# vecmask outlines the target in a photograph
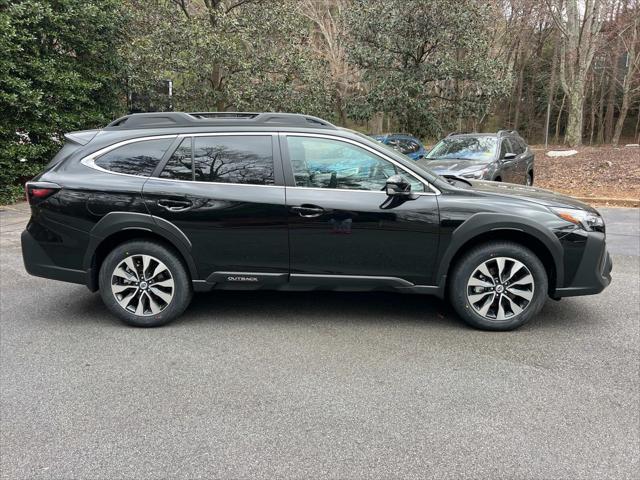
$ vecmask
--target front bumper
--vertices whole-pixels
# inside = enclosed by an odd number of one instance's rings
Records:
[[[570,284],[561,288],[557,288],[552,296],[556,298],[596,294],[602,292],[611,282],[612,261],[608,251],[607,252],[605,237],[603,233],[589,233],[587,239],[582,256]]]

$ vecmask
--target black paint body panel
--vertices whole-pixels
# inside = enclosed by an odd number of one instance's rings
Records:
[[[609,284],[611,265],[602,232],[588,232],[556,216],[548,206],[593,210],[580,202],[542,190],[514,185],[471,181],[472,186],[447,183],[401,155],[386,150],[376,142],[343,130],[332,131],[282,127],[250,129],[273,137],[276,184],[267,186],[175,181],[153,177],[114,174],[88,167],[79,160],[115,142],[155,134],[150,130],[103,131],[34,180],[52,182],[62,186],[58,193],[32,206],[32,217],[23,236],[23,256],[27,269],[31,274],[83,284],[95,291],[101,251],[111,240],[150,236],[171,245],[182,256],[197,290],[273,288],[282,289],[392,290],[410,293],[428,293],[444,296],[449,267],[475,238],[489,239],[515,235],[523,244],[546,251],[553,274],[549,292],[552,297],[599,292]],[[358,142],[388,157],[432,186],[432,192],[403,198],[391,197],[382,192],[295,187],[287,158],[280,153],[280,136],[289,132],[326,135]],[[211,129],[163,129],[162,135],[174,135],[178,145],[178,134],[211,133]],[[161,207],[162,199],[189,203],[189,207],[178,212]],[[291,207],[311,206],[323,209],[319,216],[305,217]],[[218,132],[238,132],[238,128],[218,128]]]

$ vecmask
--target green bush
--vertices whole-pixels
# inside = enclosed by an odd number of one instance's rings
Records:
[[[118,56],[117,41],[122,31],[124,14],[119,0],[22,0],[0,6],[0,133],[0,204],[15,201],[22,196],[21,184],[39,172],[61,146],[62,133],[92,127],[104,124],[123,111],[121,62]]]

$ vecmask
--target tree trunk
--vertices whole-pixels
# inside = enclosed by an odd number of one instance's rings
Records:
[[[614,133],[612,139],[612,144],[617,147],[623,129],[629,106],[629,97],[628,92],[624,92],[619,114],[616,124]]]
[[[630,101],[632,82],[637,72],[639,59],[636,55],[636,42],[638,38],[640,22],[637,16],[634,21],[631,37],[627,45],[627,70],[624,77],[622,88],[622,101],[618,118],[612,140],[613,145],[617,147],[623,129],[625,120],[628,112]]]
[[[516,93],[515,113],[514,117],[513,127],[516,131],[519,127],[519,122],[521,105],[521,101],[523,89],[524,61],[522,61],[522,65],[520,69],[519,68],[518,83]]]
[[[566,99],[566,93],[563,97],[562,100],[558,113],[555,126],[554,143],[558,143],[559,139],[559,135],[560,127],[561,117],[564,107]]]
[[[598,130],[596,142],[600,144],[604,144],[604,101],[606,88],[604,78],[605,80],[605,70],[604,68],[600,80],[600,93],[599,97],[598,120]]]
[[[613,55],[611,70],[610,69],[611,74],[609,84],[607,99],[606,113],[605,115],[604,142],[609,143],[612,138],[614,125],[615,103],[618,68],[618,59],[616,53],[617,47]]]
[[[593,144],[594,135],[595,127],[596,109],[595,85],[594,76],[591,82],[591,92],[590,121],[590,128],[589,145]]]
[[[560,77],[562,86],[569,103],[567,129],[564,141],[573,147],[581,144],[582,140],[583,114],[586,82],[599,38],[601,34],[602,18],[600,14],[603,0],[595,0],[584,2],[577,0],[567,0],[562,2],[550,4],[550,11],[556,24],[563,34],[562,48],[560,68]]]
[[[580,81],[576,81],[573,86],[569,100],[568,119],[567,128],[565,134],[565,143],[572,147],[580,146],[582,143],[583,119],[584,93],[584,84]]]
[[[557,71],[559,38],[559,32],[556,26],[556,30],[554,36],[554,46],[551,71],[547,97],[547,113],[545,125],[545,143],[547,143],[549,133],[551,110],[552,106],[555,102],[556,91]]]

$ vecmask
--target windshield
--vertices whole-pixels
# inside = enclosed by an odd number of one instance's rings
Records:
[[[481,136],[477,137],[468,137],[446,138],[440,141],[429,153],[425,158],[432,159],[456,159],[479,160],[492,160],[495,156],[497,145],[497,138],[490,136]]]

